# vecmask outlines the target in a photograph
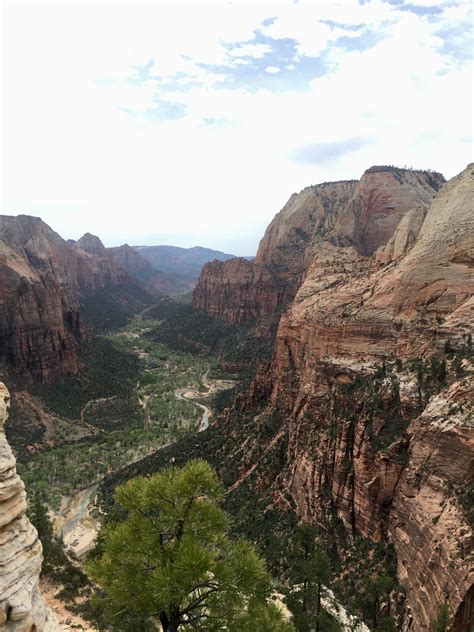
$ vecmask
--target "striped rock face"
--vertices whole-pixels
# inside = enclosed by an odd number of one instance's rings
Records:
[[[4,425],[8,417],[10,398],[8,390],[4,384],[0,382],[0,630],[7,632],[53,632],[59,628],[52,614],[47,608],[39,591],[38,584],[42,562],[42,546],[36,530],[26,516],[27,505],[24,484],[16,472],[16,462],[4,433]]]

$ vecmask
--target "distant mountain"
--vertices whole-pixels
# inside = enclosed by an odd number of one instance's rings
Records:
[[[148,258],[144,256],[138,251],[126,243],[120,246],[107,248],[108,255],[113,259],[144,287],[153,294],[161,296],[175,294],[185,293],[193,289],[196,281],[196,277],[188,275],[182,275],[172,272],[164,272],[154,267]]]
[[[202,267],[207,263],[214,260],[224,261],[235,258],[236,256],[211,249],[197,246],[190,248],[186,248],[164,245],[157,246],[134,246],[133,248],[153,266],[157,270],[166,274],[178,275],[184,283],[185,280],[196,281],[199,277]],[[190,285],[196,285],[194,282]]]
[[[159,276],[159,272],[154,268],[148,260],[143,257],[135,250],[127,244],[124,244],[120,246],[107,248],[108,254],[133,276],[140,281],[144,283],[148,283],[158,276]]]

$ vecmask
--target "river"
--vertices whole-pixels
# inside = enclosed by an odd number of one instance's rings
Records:
[[[66,549],[79,559],[93,548],[100,526],[99,518],[93,516],[91,512],[92,506],[98,486],[97,483],[68,497],[64,497],[58,511],[53,514],[54,531],[56,536],[62,539]],[[201,403],[193,400],[207,397],[219,391],[232,388],[236,382],[229,380],[210,380],[209,375],[209,368],[201,377],[201,383],[208,390],[204,395],[191,387],[178,388],[174,390],[176,398],[188,401],[204,411],[195,432],[201,432],[207,429],[212,412],[210,408]],[[140,400],[141,406],[146,406],[152,395]]]

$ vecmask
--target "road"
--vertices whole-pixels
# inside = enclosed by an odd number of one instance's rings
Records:
[[[209,419],[212,413],[208,407],[201,403],[195,400],[207,397],[219,391],[231,389],[236,385],[234,380],[209,379],[209,375],[210,369],[207,369],[201,377],[201,384],[209,390],[204,394],[192,389],[192,387],[180,388],[175,389],[175,395],[177,399],[188,401],[201,409],[203,413],[201,420],[196,432],[201,432],[207,429],[209,425]]]

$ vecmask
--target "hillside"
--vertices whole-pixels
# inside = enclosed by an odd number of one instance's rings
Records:
[[[155,269],[167,274],[176,275],[179,277],[195,280],[199,277],[202,267],[207,263],[214,260],[225,261],[234,258],[234,255],[227,254],[222,252],[198,246],[189,248],[183,248],[174,246],[162,245],[157,246],[134,246],[133,248],[147,260],[148,260]]]

